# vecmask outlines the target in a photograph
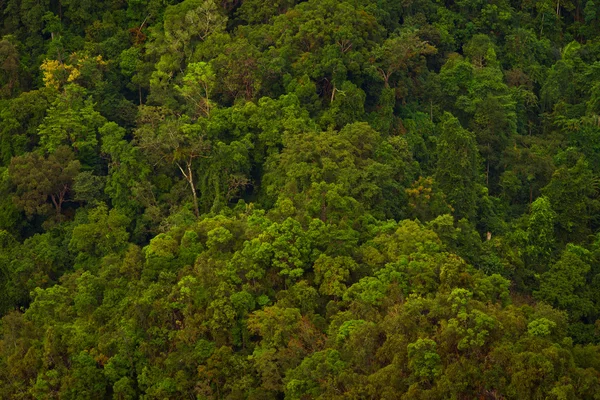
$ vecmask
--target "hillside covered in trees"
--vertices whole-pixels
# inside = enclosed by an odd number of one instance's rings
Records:
[[[519,399],[600,399],[600,1],[586,0],[0,0],[0,399]]]

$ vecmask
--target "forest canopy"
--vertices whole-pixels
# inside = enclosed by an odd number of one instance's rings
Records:
[[[600,399],[600,2],[572,0],[307,0],[0,0],[0,398],[5,399],[565,399]]]

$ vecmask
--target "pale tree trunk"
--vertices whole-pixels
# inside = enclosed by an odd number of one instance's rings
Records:
[[[64,202],[64,200],[69,189],[67,185],[64,185],[62,189],[56,194],[51,194],[50,197],[57,213],[59,215],[63,214],[62,213],[62,206]]]
[[[194,212],[196,217],[199,218],[199,211],[198,200],[195,186],[193,176],[192,168],[191,167],[193,158],[191,158],[186,161],[186,170],[183,169],[181,165],[178,162],[177,165],[183,175],[189,184],[192,192],[193,198]]]

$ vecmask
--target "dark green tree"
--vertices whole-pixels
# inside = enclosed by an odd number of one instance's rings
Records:
[[[479,176],[478,171],[478,153],[475,135],[462,127],[458,119],[446,112],[441,122],[441,132],[437,146],[437,153],[436,180],[447,197],[449,204],[453,207],[455,216],[459,219],[465,217],[471,219],[475,216],[476,208],[477,185]]]

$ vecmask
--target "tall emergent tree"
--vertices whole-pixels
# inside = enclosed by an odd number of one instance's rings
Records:
[[[146,106],[141,106],[139,120],[140,126],[135,133],[137,143],[146,152],[147,156],[157,164],[164,162],[176,166],[189,185],[192,195],[194,212],[197,217],[200,215],[199,210],[194,171],[195,160],[200,157],[208,157],[211,146],[209,141],[204,137],[200,123],[189,125],[187,117],[178,117],[165,108]]]
[[[477,143],[474,134],[463,128],[457,118],[446,112],[441,120],[441,132],[437,146],[437,155],[436,180],[440,185],[454,211],[455,218],[473,218],[476,212],[476,203],[478,176],[478,158]]]

